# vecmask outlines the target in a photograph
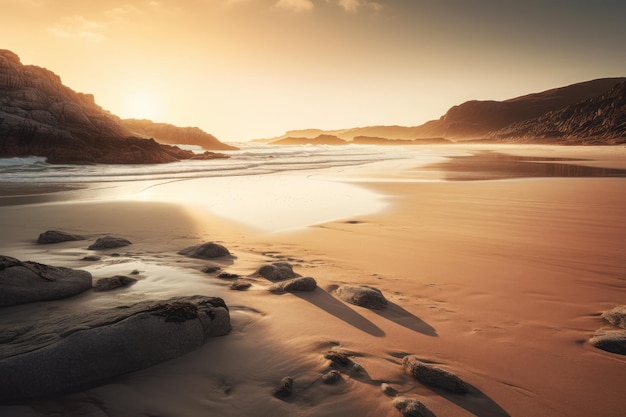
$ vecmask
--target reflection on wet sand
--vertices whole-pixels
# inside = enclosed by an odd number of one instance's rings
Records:
[[[593,167],[575,164],[583,159],[533,157],[527,156],[516,156],[493,152],[481,152],[474,155],[451,157],[448,161],[434,164],[419,169],[426,173],[435,170],[445,169],[445,180],[454,181],[466,181],[523,178],[559,177],[626,177],[626,169]]]

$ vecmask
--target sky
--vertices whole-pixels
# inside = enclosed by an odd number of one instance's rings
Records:
[[[60,75],[65,85],[77,91],[94,94],[97,104],[121,117],[145,118],[183,126],[197,126],[226,142],[280,136],[287,130],[311,128],[336,129],[375,125],[415,126],[444,114],[452,106],[471,99],[501,100],[596,78],[626,76],[626,2],[622,0],[519,0],[116,0],[98,1],[72,0],[0,0],[0,48],[8,49],[20,56],[22,63],[45,67]]]

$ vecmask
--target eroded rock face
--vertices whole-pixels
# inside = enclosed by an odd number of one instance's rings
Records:
[[[457,376],[448,371],[433,365],[422,362],[416,356],[409,355],[403,358],[402,366],[405,373],[412,376],[424,384],[431,385],[456,393],[465,393],[469,392],[469,385],[463,381]]]
[[[14,258],[4,256],[0,256],[0,307],[26,303],[37,301],[59,299],[78,294],[92,287],[92,277],[90,273],[85,271],[47,265],[34,262],[22,262]]]
[[[260,267],[257,271],[258,275],[271,281],[281,281],[298,277],[300,277],[300,275],[294,272],[292,265],[286,262],[277,262]]]
[[[72,234],[66,232],[54,230],[49,230],[40,234],[37,241],[38,244],[50,244],[71,241],[86,240],[83,236]]]
[[[276,283],[269,287],[269,291],[273,293],[297,292],[301,291],[305,291],[309,292],[314,290],[317,286],[315,279],[311,277],[299,277]]]
[[[387,306],[388,302],[379,289],[370,286],[362,285],[344,285],[337,288],[336,293],[338,297],[342,300],[352,304],[371,309],[382,309]]]
[[[184,255],[189,257],[203,259],[212,259],[231,255],[228,249],[222,245],[212,242],[196,245],[184,249],[178,252],[178,254]]]
[[[207,153],[197,156],[192,152],[172,146],[162,145],[152,140],[135,137],[123,124],[119,118],[95,104],[93,95],[78,93],[62,84],[60,77],[48,70],[40,67],[22,64],[17,56],[10,51],[0,49],[0,158],[31,156],[47,157],[47,163],[110,163],[121,164],[174,162],[183,159],[228,157],[222,154]]]
[[[88,247],[89,250],[101,250],[117,248],[127,246],[133,244],[129,240],[122,238],[108,236],[104,236],[106,237],[99,238],[93,244]]]
[[[419,400],[408,398],[402,397],[394,400],[393,403],[394,407],[398,410],[403,417],[426,417],[429,415],[426,407]]]
[[[211,337],[226,335],[231,329],[228,309],[222,299],[202,296],[190,296],[161,301],[147,301],[115,308],[65,315],[43,315],[35,326],[20,326],[0,329],[0,381],[0,403],[5,403],[58,395],[85,388],[116,376],[147,367],[184,354],[198,348]]]

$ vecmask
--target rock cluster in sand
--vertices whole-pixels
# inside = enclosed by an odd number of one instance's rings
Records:
[[[611,324],[616,327],[608,328],[598,329],[589,341],[590,344],[597,348],[613,353],[624,355],[626,355],[626,327],[626,305],[622,305],[602,313],[601,317]]]

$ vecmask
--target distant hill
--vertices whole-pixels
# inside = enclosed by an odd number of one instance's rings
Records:
[[[346,145],[347,142],[335,136],[326,134],[322,134],[314,138],[298,137],[289,137],[270,142],[270,144],[277,145],[308,145],[306,144],[315,145]]]
[[[60,77],[47,69],[31,65],[23,65],[17,55],[10,51],[0,49],[0,158],[31,156],[46,156],[48,163],[99,163],[122,164],[164,163],[187,159],[208,159],[226,157],[225,155],[208,152],[200,155],[172,146],[158,143],[154,140],[135,137],[129,129],[122,123],[120,118],[103,109],[95,103],[93,95],[76,92],[62,84]]]
[[[452,141],[444,138],[431,138],[409,139],[390,139],[377,137],[363,136],[357,136],[349,143],[360,144],[383,145],[416,145],[439,144],[446,144],[453,143]]]
[[[550,112],[535,118],[515,123],[491,133],[489,137],[505,141],[512,141],[516,142],[525,141],[551,143],[557,141],[572,144],[621,144],[626,143],[626,82],[622,82],[601,96],[585,100],[559,110]]]
[[[221,142],[212,135],[196,127],[180,127],[165,123],[156,123],[146,119],[121,119],[122,125],[135,135],[144,138],[154,138],[157,142],[161,143],[177,145],[195,145],[200,146],[206,150],[238,150],[239,148]]]
[[[626,82],[626,77],[606,78],[593,80],[501,101],[484,101],[472,100],[452,107],[439,119],[430,121],[418,126],[409,127],[401,126],[374,126],[326,131],[315,129],[287,132],[292,135],[296,132],[303,137],[316,136],[322,134],[331,134],[348,141],[353,141],[358,137],[373,137],[387,139],[413,140],[439,137],[459,141],[480,139],[484,141],[501,140],[506,137],[508,141],[515,141],[515,137],[524,142],[531,141],[532,133],[531,123],[546,123],[544,119],[539,119],[550,114],[605,95],[618,84]],[[607,122],[610,127],[600,135],[598,127],[593,131],[573,127],[577,121],[573,119],[567,124],[560,127],[564,130],[566,125],[572,131],[568,133],[561,129],[558,135],[551,136],[554,144],[568,137],[568,143],[572,143],[572,137],[576,135],[594,135],[594,143],[602,143],[605,137],[607,143],[615,143],[617,137],[623,137],[623,133],[617,124]],[[607,114],[594,116],[589,114],[583,115],[583,111],[591,111],[591,106],[581,106],[575,116],[581,124],[593,117],[598,121]],[[536,133],[542,135],[543,140],[547,138],[546,127],[537,127]],[[274,142],[287,136],[258,141]],[[581,136],[579,142],[584,144],[586,136]],[[520,133],[515,132],[519,127]]]

